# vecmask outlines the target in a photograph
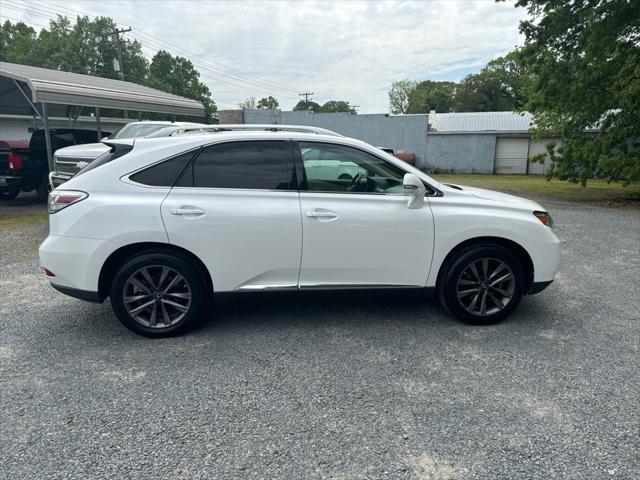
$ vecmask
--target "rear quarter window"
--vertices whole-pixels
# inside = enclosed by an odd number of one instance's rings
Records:
[[[153,186],[159,186],[172,187],[176,183],[194,155],[197,151],[190,151],[148,167],[130,176],[130,180],[144,185]]]

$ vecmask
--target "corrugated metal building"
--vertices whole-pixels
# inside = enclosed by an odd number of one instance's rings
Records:
[[[399,115],[377,114],[355,115],[347,113],[336,113],[288,112],[277,110],[233,110],[219,112],[220,123],[297,124],[328,128],[344,135],[361,139],[369,143],[415,154],[417,166],[428,171],[441,172],[504,174],[543,174],[549,163],[548,157],[543,164],[529,160],[535,156],[546,153],[546,144],[553,142],[560,146],[559,139],[532,140],[529,130],[533,120],[529,113],[507,112],[432,113],[417,115]]]
[[[471,173],[522,174],[543,174],[548,166],[549,160],[547,155],[544,164],[530,161],[533,157],[546,153],[547,144],[554,142],[557,148],[561,142],[558,138],[536,140],[532,139],[529,129],[532,125],[532,115],[527,112],[483,112],[433,113],[429,114],[429,127],[427,139],[426,169],[434,171],[446,171]]]

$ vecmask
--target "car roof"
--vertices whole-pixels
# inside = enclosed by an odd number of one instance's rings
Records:
[[[139,149],[155,148],[164,145],[187,149],[205,145],[236,140],[242,141],[257,140],[290,140],[309,141],[361,145],[369,145],[359,140],[347,137],[323,134],[289,131],[273,131],[251,130],[228,131],[222,130],[223,131],[201,132],[191,132],[187,135],[183,135],[167,137],[143,138],[130,139],[132,142],[121,141],[124,143],[133,144],[135,149]],[[120,141],[114,140],[113,144]],[[107,141],[108,144],[113,142]]]
[[[163,125],[168,127],[171,126],[175,126],[179,127],[184,126],[209,126],[206,124],[191,122],[181,122],[163,121],[143,120],[141,121],[136,121],[125,124],[128,125]]]

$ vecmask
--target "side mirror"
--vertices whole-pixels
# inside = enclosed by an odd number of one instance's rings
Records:
[[[426,193],[426,189],[423,182],[415,175],[410,173],[406,173],[403,179],[403,183],[404,193],[410,196],[407,206],[408,208],[415,209],[422,208],[424,205],[424,198]]]

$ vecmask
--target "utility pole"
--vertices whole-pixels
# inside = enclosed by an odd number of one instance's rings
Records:
[[[119,75],[120,80],[124,80],[124,76],[122,56],[122,47],[121,43],[122,37],[119,35],[132,31],[131,26],[127,29],[116,29],[113,34],[117,37],[118,43],[118,58],[119,68],[117,71],[118,77]]]
[[[299,93],[299,96],[304,96],[305,98],[305,102],[306,110],[310,109],[309,108],[309,97],[315,94],[312,92],[307,92],[305,93]]]
[[[125,29],[117,29],[113,32],[117,39],[118,51],[118,69],[116,69],[116,73],[117,73],[120,80],[124,81],[124,74],[122,56],[122,38],[123,37],[119,36],[131,31],[131,27]],[[128,118],[127,110],[124,110],[124,118]],[[115,61],[114,66],[115,68]]]

